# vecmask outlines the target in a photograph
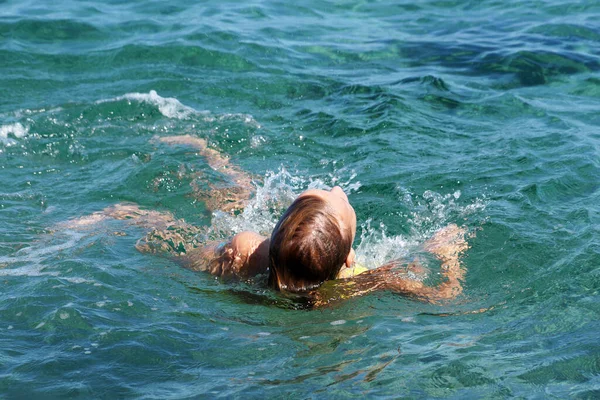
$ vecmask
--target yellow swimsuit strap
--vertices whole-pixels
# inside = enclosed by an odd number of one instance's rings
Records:
[[[356,262],[353,267],[348,268],[346,267],[342,267],[337,276],[337,279],[344,279],[352,277],[360,274],[368,270],[367,269],[367,268]]]

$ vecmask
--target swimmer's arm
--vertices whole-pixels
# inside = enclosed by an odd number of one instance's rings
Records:
[[[318,307],[355,297],[359,297],[377,291],[392,291],[406,296],[425,300],[431,295],[430,289],[420,281],[406,278],[406,265],[400,261],[390,263],[375,269],[367,270],[357,275],[333,281],[326,282],[313,293],[313,306]]]
[[[466,230],[454,224],[450,224],[438,231],[424,244],[423,248],[438,258],[441,262],[441,273],[444,278],[443,282],[436,286],[427,286],[420,281],[408,279],[394,272],[394,262],[385,265],[375,270],[376,280],[383,280],[382,289],[387,289],[408,296],[417,298],[424,301],[435,302],[453,299],[462,293],[463,289],[462,282],[467,271],[462,265],[460,259],[461,254],[469,247],[465,240]]]
[[[460,256],[470,247],[465,239],[467,232],[465,228],[459,227],[455,224],[450,224],[435,233],[424,245],[424,249],[437,257],[441,262],[441,271],[446,280],[435,288],[430,288],[431,293],[428,295],[432,301],[446,300],[455,298],[462,293],[463,289],[462,282],[467,271],[466,267],[461,262]]]
[[[418,263],[407,264],[401,260],[392,261],[378,268],[365,271],[357,275],[341,280],[329,282],[324,285],[314,293],[314,305],[318,307],[336,301],[364,295],[376,291],[388,290],[409,297],[428,302],[437,302],[455,298],[463,291],[462,282],[467,269],[461,265],[460,256],[468,247],[464,237],[466,232],[464,228],[460,228],[453,223],[437,232],[433,237],[424,244],[424,249],[433,254],[442,262],[441,268],[445,281],[434,287],[425,285],[422,281],[408,278],[406,271],[421,268]]]
[[[439,301],[451,299],[461,293],[462,287],[458,279],[450,279],[435,287],[426,286],[422,281],[406,278],[406,266],[400,266],[393,262],[378,268],[366,271],[358,275],[349,278],[327,282],[313,293],[313,306],[320,307],[344,300],[365,295],[377,291],[389,291],[422,301],[435,303]]]
[[[230,162],[229,158],[225,156],[216,150],[208,147],[207,140],[189,135],[175,136],[161,137],[158,141],[171,145],[183,145],[191,147],[197,150],[200,155],[205,158],[210,167],[214,170],[222,173],[231,179],[235,187],[217,187],[209,185],[209,190],[198,187],[194,187],[195,195],[205,202],[210,210],[219,209],[226,211],[234,211],[238,209],[243,209],[254,191],[251,175]]]

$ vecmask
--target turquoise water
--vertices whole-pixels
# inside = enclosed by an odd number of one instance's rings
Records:
[[[306,1],[300,5],[275,1],[136,2],[130,1],[44,2],[0,0],[0,398],[214,398],[345,398],[364,396],[388,398],[600,398],[600,6],[594,1]],[[267,232],[294,195],[309,187],[330,187],[337,183],[345,189],[358,214],[359,228],[355,244],[359,260],[371,267],[388,259],[409,255],[437,229],[451,222],[466,226],[474,235],[463,261],[467,271],[464,294],[453,302],[433,306],[385,293],[354,299],[338,306],[312,311],[290,309],[269,291],[221,282],[207,275],[183,269],[167,256],[140,253],[133,246],[146,230],[122,221],[107,220],[86,229],[67,229],[65,222],[122,202],[134,202],[147,209],[169,212],[198,226],[211,226],[223,236],[248,228]],[[211,213],[193,195],[193,186],[224,182],[193,149],[160,144],[158,137],[187,134],[204,138],[255,177],[257,195],[246,212],[235,217]]]

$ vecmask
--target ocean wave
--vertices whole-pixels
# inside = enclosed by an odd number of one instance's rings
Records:
[[[110,99],[97,101],[96,104],[99,104],[111,102],[116,102],[124,100],[146,103],[156,106],[162,115],[168,118],[185,119],[194,114],[208,114],[208,111],[198,111],[181,103],[180,101],[175,98],[166,98],[159,95],[155,90],[152,90],[148,93],[130,93]]]
[[[135,92],[129,93],[109,99],[96,100],[96,104],[124,101],[144,103],[157,107],[159,112],[165,117],[174,119],[183,120],[189,119],[193,117],[201,117],[204,122],[210,122],[232,120],[236,120],[260,129],[261,125],[250,114],[238,113],[231,113],[215,114],[207,110],[197,110],[180,102],[178,99],[171,97],[161,97],[155,90],[151,90],[147,93],[143,93]]]
[[[77,232],[66,232],[67,236],[65,237],[63,242],[56,244],[51,244],[44,240],[35,243],[31,246],[20,250],[13,256],[0,256],[0,276],[42,276],[46,275],[53,276],[57,276],[61,275],[59,271],[49,269],[45,262],[48,258],[72,248],[75,247],[84,235]]]
[[[8,147],[9,146],[15,145],[18,141],[8,136],[11,135],[18,139],[27,136],[29,132],[29,128],[17,122],[12,124],[4,125],[0,126],[0,143],[1,143]]]

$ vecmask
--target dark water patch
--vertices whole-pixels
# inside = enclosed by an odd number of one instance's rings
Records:
[[[399,55],[408,62],[409,66],[414,67],[421,67],[427,65],[438,65],[447,68],[452,68],[458,70],[464,69],[468,72],[472,68],[474,63],[481,55],[494,50],[490,47],[474,44],[450,44],[439,42],[420,41],[408,42],[398,42],[392,41],[387,44],[398,46]]]
[[[331,89],[325,84],[321,82],[307,79],[296,83],[292,85],[290,84],[286,85],[286,97],[295,100],[316,100],[321,99],[329,95]]]
[[[378,128],[382,128],[384,123],[401,109],[404,104],[402,101],[392,96],[383,96],[379,100],[368,105],[363,108],[358,110],[359,114],[364,118],[366,118],[365,122],[368,129],[379,130]]]
[[[548,365],[536,368],[519,376],[519,378],[527,382],[538,385],[545,385],[551,382],[561,382],[584,383],[590,381],[590,377],[600,373],[600,351],[597,349],[589,349],[587,355],[555,361]]]
[[[105,33],[93,25],[79,21],[67,19],[63,20],[39,20],[21,20],[14,22],[0,22],[0,38],[7,40],[25,41],[34,44],[57,44],[72,41],[100,41],[105,39]],[[5,42],[4,47],[8,44]]]
[[[171,17],[179,15],[190,9],[186,6],[174,4],[166,4],[161,2],[157,2],[139,3],[139,1],[136,5],[135,3],[129,5],[129,10],[138,14],[141,15],[147,14],[155,17],[159,16],[166,17]]]
[[[574,396],[573,398],[580,400],[592,400],[596,399],[600,397],[600,389],[594,389],[588,390],[584,389],[582,390],[577,390],[570,393],[570,394]]]
[[[430,87],[438,90],[444,92],[450,91],[448,85],[442,78],[431,75],[427,75],[422,77],[411,77],[402,79],[399,83],[404,84],[410,84],[416,82],[420,83],[425,87]]]
[[[578,83],[576,87],[572,91],[573,95],[596,97],[600,97],[600,78],[590,77]]]
[[[399,116],[410,111],[406,97],[388,89],[378,86],[370,87],[351,85],[353,86],[344,86],[339,90],[332,93],[332,100],[341,98],[344,102],[344,106],[340,111],[344,117],[369,130],[373,130],[374,126],[378,125],[382,128],[385,124],[392,125],[397,122]]]
[[[110,30],[114,33],[118,32],[122,34],[134,35],[140,37],[145,37],[145,35],[152,35],[167,31],[167,29],[164,25],[151,20],[133,20],[131,21],[125,21],[119,24],[114,26],[110,26]]]
[[[75,74],[88,74],[92,71],[104,72],[111,68],[121,68],[129,66],[136,66],[143,63],[156,68],[160,65],[177,65],[185,67],[203,68],[233,71],[255,71],[256,66],[245,58],[235,54],[197,47],[174,45],[155,46],[133,45],[127,45],[114,50],[98,52],[84,55],[27,53],[3,50],[7,60],[11,60],[10,65],[21,65],[25,63],[41,68],[54,74],[64,73]]]
[[[305,110],[301,113],[304,122],[299,130],[308,132],[317,131],[328,136],[334,137],[359,135],[365,131],[354,126],[346,121],[326,112],[318,111]]]
[[[526,86],[544,85],[554,78],[563,75],[569,75],[593,71],[600,69],[600,64],[594,59],[581,54],[567,53],[562,54],[549,52],[520,51],[507,56],[502,56],[498,54],[487,54],[478,65],[478,68],[487,73],[493,73],[514,74],[521,85]]]
[[[364,97],[368,99],[373,99],[385,94],[389,92],[381,86],[375,85],[376,86],[371,86],[360,84],[351,84],[349,85],[344,85],[338,90],[336,94],[342,96],[359,96]]]
[[[407,97],[416,98],[428,105],[429,111],[435,113],[441,111],[447,111],[454,110],[463,106],[458,94],[453,93],[448,83],[440,77],[429,75],[421,77],[418,76],[405,78],[393,85],[399,85],[399,88]],[[405,108],[403,111],[410,113],[410,108]],[[432,118],[433,114],[427,117]],[[439,117],[436,114],[435,118]]]
[[[450,98],[442,96],[438,96],[433,94],[428,94],[422,97],[423,100],[428,103],[435,108],[439,107],[443,109],[447,109],[450,110],[458,108],[461,104],[460,101]]]
[[[417,68],[425,66],[437,65],[444,68],[449,68],[459,74],[482,76],[496,73],[503,74],[514,74],[521,86],[529,86],[543,84],[559,76],[599,70],[600,65],[592,55],[566,49],[562,51],[524,50],[511,54],[506,55],[506,51],[488,45],[443,43],[437,42],[401,42],[394,40],[388,40],[381,44],[388,48],[388,52],[394,53],[394,58],[402,57],[410,67]]]
[[[140,62],[153,64],[172,63],[188,66],[210,68],[217,68],[232,71],[250,71],[255,69],[254,65],[243,57],[229,53],[197,47],[174,45],[157,47],[153,46],[128,45],[123,48],[104,56],[110,61],[110,65],[117,66],[139,63]]]
[[[584,39],[592,41],[600,41],[600,31],[597,29],[595,30],[589,27],[573,24],[544,24],[530,29],[529,32],[553,37],[557,37],[573,41],[577,41],[580,39]]]
[[[585,3],[553,4],[551,3],[547,4],[543,7],[544,11],[548,12],[549,14],[554,15],[562,16],[576,14],[587,14],[594,15],[600,12],[600,7],[596,4],[592,2],[591,3],[583,2]]]

